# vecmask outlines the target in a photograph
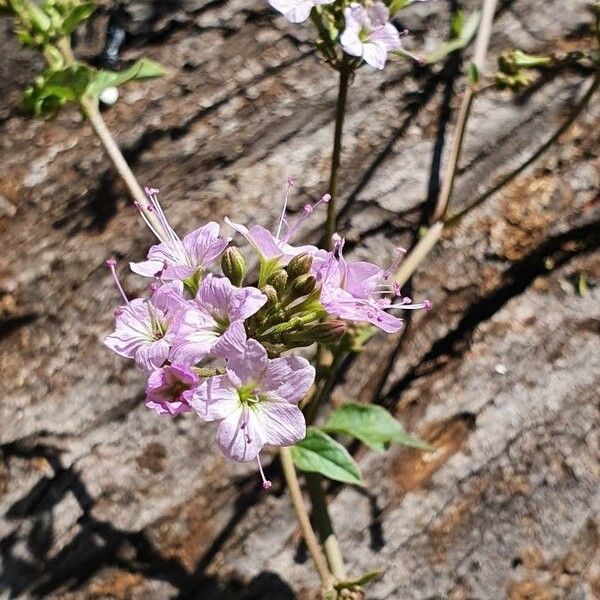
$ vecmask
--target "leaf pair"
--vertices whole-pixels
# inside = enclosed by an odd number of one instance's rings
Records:
[[[431,446],[419,438],[410,436],[390,413],[381,406],[361,404],[346,404],[333,411],[323,428],[309,427],[305,438],[291,449],[293,461],[299,469],[310,472],[315,472],[337,481],[358,485],[365,485],[358,466],[346,449],[329,435],[329,433],[346,435],[356,438],[375,451],[384,451],[393,443],[398,443],[423,450],[432,450]]]
[[[36,116],[45,118],[53,116],[61,106],[70,101],[78,102],[85,96],[97,100],[104,89],[111,87],[115,87],[128,81],[158,77],[164,74],[164,69],[158,62],[143,58],[122,72],[99,71],[83,63],[76,63],[57,69],[48,68],[24,94],[24,104],[26,109]]]

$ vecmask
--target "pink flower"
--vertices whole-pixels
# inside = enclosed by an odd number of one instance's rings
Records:
[[[293,181],[289,179],[283,207],[276,234],[274,235],[265,228],[259,225],[255,225],[249,228],[241,224],[235,223],[226,217],[225,222],[236,231],[245,237],[259,255],[261,266],[261,273],[265,273],[282,266],[286,266],[293,257],[306,252],[312,256],[318,256],[323,252],[313,245],[294,246],[290,245],[290,241],[301,225],[313,212],[318,206],[329,201],[331,196],[326,193],[317,203],[305,205],[302,213],[291,226],[287,223],[286,214],[289,189],[293,186]],[[285,225],[285,233],[281,232]]]
[[[375,2],[368,9],[357,3],[353,3],[344,10],[345,22],[345,28],[340,37],[340,42],[345,52],[350,55],[360,57],[368,64],[378,69],[383,69],[387,58],[387,53],[401,47],[399,31],[389,22],[389,9],[381,2]]]
[[[387,312],[393,309],[427,309],[431,304],[427,301],[415,305],[409,297],[402,297],[397,285],[387,283],[390,276],[397,266],[404,252],[402,249],[397,249],[395,260],[386,271],[372,263],[364,261],[347,262],[342,253],[344,240],[336,235],[334,238],[335,248],[317,272],[317,278],[321,286],[320,302],[327,312],[338,317],[358,322],[368,322],[388,333],[395,333],[403,327],[403,320]],[[392,304],[389,294],[402,298],[399,304]]]
[[[200,380],[197,374],[189,366],[173,364],[163,367],[152,372],[147,382],[145,405],[159,415],[168,415],[173,416],[192,411],[189,401]]]
[[[225,375],[212,377],[202,382],[193,395],[190,404],[203,420],[219,422],[216,438],[218,446],[225,455],[233,460],[245,462],[257,459],[261,450],[266,443],[275,446],[290,446],[304,438],[306,433],[304,416],[297,405],[307,392],[314,381],[315,370],[303,357],[291,356],[269,360],[264,347],[254,340],[248,340],[243,352],[230,357]]]
[[[202,282],[196,298],[188,303],[185,309],[180,311],[176,322],[173,327],[172,346],[170,357],[172,361],[189,365],[194,365],[211,355],[226,357],[232,352],[239,351],[245,346],[246,337],[243,321],[258,311],[267,302],[267,297],[255,287],[244,287],[240,288],[233,286],[227,278],[209,274]]]
[[[319,5],[330,4],[334,2],[334,0],[269,0],[269,4],[284,15],[287,20],[293,23],[299,23],[304,21],[308,18],[313,7]]]
[[[142,369],[149,372],[161,367],[169,355],[169,343],[166,338],[169,329],[170,321],[164,311],[154,306],[150,300],[144,299],[135,299],[118,308],[116,312],[116,327],[114,332],[105,338],[104,344],[118,354],[124,357],[134,359],[137,366]]]
[[[161,242],[151,247],[147,256],[148,260],[138,263],[130,263],[130,267],[135,273],[149,277],[158,277],[165,281],[182,281],[204,271],[209,266],[216,261],[226,248],[231,238],[219,238],[220,226],[212,221],[188,234],[181,240],[168,223],[157,198],[157,190],[146,189],[150,203],[148,207],[158,218],[164,231],[160,235]]]

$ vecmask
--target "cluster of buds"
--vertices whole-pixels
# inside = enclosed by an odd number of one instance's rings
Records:
[[[289,351],[316,343],[337,344],[351,326],[368,323],[392,334],[402,328],[402,320],[392,313],[397,309],[429,308],[428,302],[414,304],[389,280],[403,253],[399,250],[386,271],[369,262],[346,260],[343,255],[344,239],[334,235],[332,252],[311,245],[293,246],[290,241],[300,226],[320,204],[329,202],[329,194],[304,209],[291,226],[286,219],[287,197],[293,184],[290,180],[276,234],[257,224],[249,228],[225,218],[226,223],[248,241],[258,256],[257,284],[249,286],[246,262],[239,249],[230,245],[231,238],[222,236],[217,222],[210,222],[180,238],[169,224],[158,201],[158,190],[146,188],[148,203],[141,215],[160,242],[150,248],[146,261],[129,264],[132,272],[152,279],[147,298],[128,299],[117,275],[115,258],[106,261],[124,302],[115,310],[116,326],[104,343],[119,355],[133,360],[148,376],[145,405],[160,415],[172,416],[193,411],[204,421],[218,421],[216,442],[226,457],[243,462],[257,460],[265,489],[271,486],[263,473],[259,456],[264,445],[291,446],[305,437],[305,419],[298,405],[314,383],[315,369],[306,359]]]
[[[386,3],[379,1],[348,2],[341,0],[268,0],[270,5],[285,16],[291,23],[302,23],[310,18],[318,30],[319,36],[317,47],[327,62],[337,69],[341,67],[343,52],[353,58],[352,69],[356,68],[363,62],[378,69],[384,69],[388,53],[397,52],[406,55],[406,51],[401,51],[401,34],[390,21],[399,10],[418,0],[394,0]]]

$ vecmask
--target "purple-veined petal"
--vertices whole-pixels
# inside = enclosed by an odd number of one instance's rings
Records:
[[[194,266],[197,267],[206,267],[213,263],[224,251],[231,239],[232,238],[219,238],[220,227],[217,223],[211,221],[205,225],[187,234],[183,240],[183,245]]]
[[[189,365],[193,365],[205,358],[210,354],[219,337],[216,322],[210,316],[193,306],[189,306],[186,310],[181,311],[172,326],[169,336],[172,346],[170,357],[171,361]]]
[[[264,445],[265,443],[265,436],[260,423],[253,410],[244,410],[241,407],[221,421],[218,427],[216,437],[217,443],[222,452],[228,457],[236,461],[243,462],[248,462],[254,460]]]
[[[228,364],[227,371],[232,381],[239,382],[238,386],[250,384],[258,384],[262,379],[268,364],[268,360],[266,351],[262,345],[255,340],[251,339],[247,342],[243,353],[230,357]]]
[[[209,378],[205,380],[196,388],[189,401],[191,406],[203,420],[208,421],[220,420],[225,418],[236,411],[240,408],[240,402],[237,390],[226,375],[222,375]]]
[[[235,321],[229,325],[229,326],[214,346],[213,351],[214,355],[222,358],[229,359],[234,356],[244,353],[246,345],[247,339],[245,328],[242,321]]]
[[[289,356],[269,360],[261,386],[261,390],[267,394],[272,391],[281,399],[294,404],[298,403],[307,393],[314,381],[315,377],[315,369],[306,359],[296,356]]]
[[[376,43],[388,52],[391,51],[396,50],[401,47],[400,35],[396,28],[390,23],[386,23],[385,25],[371,34],[369,41]]]
[[[264,442],[277,447],[293,445],[304,438],[306,434],[306,425],[304,417],[301,411],[297,406],[283,402],[267,401],[263,401],[258,404],[256,408],[256,419],[260,422],[262,431],[264,432]]]
[[[134,357],[136,365],[141,369],[148,372],[161,367],[163,365],[169,354],[169,343],[164,339],[159,339],[159,340],[140,346],[137,350]]]
[[[384,46],[380,43],[368,41],[363,46],[363,52],[362,57],[365,62],[371,66],[380,70],[384,68],[387,57],[387,52]]]

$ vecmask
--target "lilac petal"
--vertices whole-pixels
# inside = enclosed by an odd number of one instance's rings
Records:
[[[238,393],[236,389],[231,383],[226,375],[211,377],[202,382],[196,389],[189,400],[191,406],[203,420],[208,421],[220,420],[225,418],[236,411],[240,408],[240,402]]]
[[[258,384],[262,379],[268,364],[268,359],[266,351],[262,345],[255,340],[251,339],[247,341],[243,354],[241,354],[230,357],[227,369],[228,376],[240,387],[247,384]]]
[[[262,448],[265,442],[265,435],[254,411],[247,411],[247,420],[244,419],[244,411],[240,405],[239,409],[232,413],[220,422],[217,431],[216,439],[219,447],[226,456],[234,460],[242,462],[248,462],[254,460]]]
[[[376,43],[388,52],[391,51],[396,50],[401,47],[400,35],[396,28],[390,23],[386,23],[383,27],[373,32],[369,38],[369,41]]]
[[[197,267],[206,267],[213,263],[224,251],[231,239],[232,238],[219,238],[220,227],[217,223],[211,221],[205,225],[191,232],[184,237],[183,242],[184,247],[193,264]]]
[[[259,310],[267,301],[266,296],[256,288],[251,287],[237,288],[225,277],[215,277],[210,273],[201,284],[196,300],[199,306],[221,319],[229,321],[244,320]]]
[[[357,261],[355,262],[346,263],[344,288],[354,296],[361,298],[367,298],[374,292],[375,288],[382,279],[384,272],[380,267],[372,263],[364,261]]]
[[[227,216],[224,221],[233,229],[245,237],[246,239],[263,258],[269,259],[278,257],[282,255],[282,251],[273,235],[263,227],[257,225],[249,229],[243,225],[232,222]]]
[[[179,265],[177,264],[164,268],[160,275],[161,278],[166,281],[182,281],[194,275],[197,271],[197,267],[185,265]]]
[[[205,358],[210,354],[219,337],[214,319],[197,308],[190,306],[179,314],[172,326],[169,336],[172,346],[170,357],[171,361],[189,365],[193,365]]]
[[[142,276],[149,277],[158,277],[162,271],[164,267],[164,262],[157,260],[146,260],[148,261],[138,262],[139,263],[130,262],[129,264],[131,271]]]
[[[151,297],[152,304],[163,311],[167,311],[172,313],[184,309],[188,307],[188,301],[185,297],[183,283],[180,281],[174,281],[167,283],[165,283],[155,290]]]
[[[120,311],[116,319],[116,324],[115,331],[104,339],[104,344],[119,355],[128,358],[134,358],[137,351],[141,346],[151,343],[153,339],[148,301],[144,299],[134,299],[127,305],[120,307]],[[159,312],[159,318],[163,315]]]
[[[380,70],[384,68],[387,57],[386,48],[378,43],[370,41],[364,44],[362,57],[365,62],[371,66]]]
[[[269,0],[269,4],[285,16],[287,20],[293,23],[299,23],[308,19],[311,10],[315,3],[311,0]]]
[[[165,339],[161,339],[139,347],[135,354],[135,362],[137,366],[145,371],[149,372],[161,367],[163,365],[169,354],[169,344]]]
[[[213,349],[213,355],[223,358],[228,359],[236,355],[243,354],[245,350],[247,339],[245,328],[243,322],[241,320],[232,322],[227,329],[215,345]]]
[[[313,383],[315,378],[315,369],[306,359],[296,356],[290,356],[286,357],[278,358],[269,361],[261,387],[262,391],[267,392],[275,392],[277,397],[289,403],[297,403],[304,397]]]
[[[380,2],[375,2],[367,11],[370,20],[373,28],[382,28],[388,23],[389,19],[389,9],[384,3]]]
[[[260,422],[264,437],[264,442],[278,447],[293,445],[304,438],[306,434],[306,426],[304,417],[300,409],[296,406],[283,402],[263,401],[258,404],[256,417]]]

